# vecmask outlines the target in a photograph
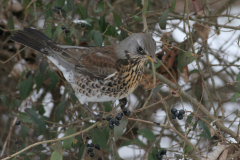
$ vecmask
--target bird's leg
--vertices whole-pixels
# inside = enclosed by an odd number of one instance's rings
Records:
[[[122,110],[126,105],[127,103],[127,99],[125,98],[121,98],[123,99],[119,99],[120,105]]]
[[[97,115],[89,108],[87,104],[83,104],[89,113],[93,116],[96,121],[100,120],[102,117],[103,116]]]

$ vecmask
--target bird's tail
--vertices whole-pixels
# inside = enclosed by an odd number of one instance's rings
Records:
[[[48,55],[49,51],[48,53],[46,49],[45,51],[46,46],[48,48],[52,46],[56,47],[56,43],[39,31],[35,29],[28,28],[24,28],[24,30],[20,30],[18,31],[10,37],[10,40],[12,40],[22,44],[35,50],[45,54]]]

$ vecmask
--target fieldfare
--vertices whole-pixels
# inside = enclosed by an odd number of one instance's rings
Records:
[[[134,33],[116,45],[112,45],[100,47],[84,47],[63,45],[56,43],[39,31],[35,29],[28,28],[24,28],[24,30],[17,31],[10,39],[35,50],[45,54],[50,61],[59,68],[65,78],[71,85],[77,97],[82,104],[89,102],[97,102],[112,101],[124,98],[135,90],[142,78],[145,62],[149,59],[156,63],[157,61],[155,56],[156,46],[156,42],[150,35],[143,33]],[[93,112],[88,108],[86,109],[90,110],[93,115]]]

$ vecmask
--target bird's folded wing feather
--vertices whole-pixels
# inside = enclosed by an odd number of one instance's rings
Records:
[[[116,72],[116,63],[117,59],[116,54],[113,48],[113,46],[99,47],[82,47],[64,46],[60,46],[58,47],[65,48],[59,53],[58,51],[57,55],[69,65],[73,67],[74,71],[79,73],[86,74],[93,78],[102,79],[103,79]]]

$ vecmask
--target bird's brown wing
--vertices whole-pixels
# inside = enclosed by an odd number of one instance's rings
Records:
[[[92,78],[103,79],[116,72],[116,66],[117,56],[115,53],[114,46],[110,45],[112,46],[98,47],[72,47],[74,46],[68,47],[66,45],[66,48],[59,52],[58,51],[58,56],[65,61],[65,62],[70,64],[76,72],[77,72],[88,75]]]
[[[88,75],[93,78],[103,79],[114,73],[116,70],[115,63],[116,65],[117,55],[115,52],[115,46],[113,45],[102,47],[83,47],[71,46],[61,45],[56,43],[39,31],[35,29],[29,28],[24,28],[24,30],[20,30],[15,33],[10,39],[17,42],[29,47],[46,55],[53,58],[54,61],[62,66],[68,70],[74,70],[74,71]]]

